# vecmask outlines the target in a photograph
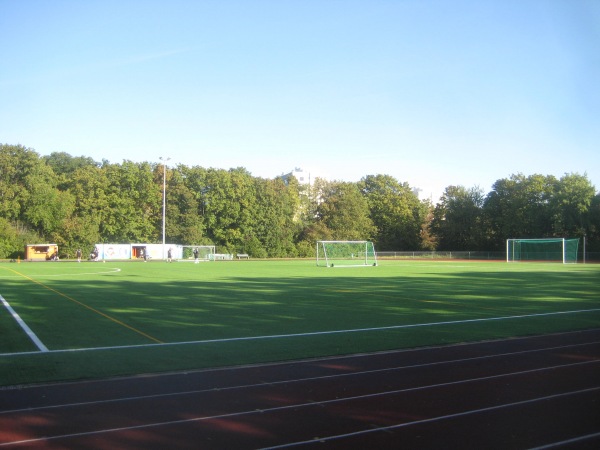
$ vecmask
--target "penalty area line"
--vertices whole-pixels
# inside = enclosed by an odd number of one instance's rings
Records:
[[[18,324],[36,346],[41,352],[48,352],[50,351],[41,341],[37,336],[5,299],[0,295],[0,300],[4,306],[9,312]]]

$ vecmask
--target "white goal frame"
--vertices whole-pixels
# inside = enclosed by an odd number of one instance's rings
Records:
[[[332,240],[326,241],[316,241],[316,265],[324,267],[354,267],[377,266],[377,256],[373,242],[369,241]],[[355,246],[356,252],[343,255],[334,255],[327,247],[332,244],[337,244],[351,246]]]
[[[577,248],[579,239],[551,238],[539,238],[535,239],[506,239],[506,261],[509,262],[534,261],[562,262],[564,264],[573,263],[577,263]],[[517,252],[517,247],[522,243],[536,243],[534,242],[552,244],[561,243],[561,257],[562,261],[558,259],[549,259],[541,258],[525,259],[517,258],[517,254],[518,252],[520,257],[521,248]],[[575,247],[574,258],[567,257],[569,250],[566,243],[572,241],[577,241],[577,246]]]
[[[193,249],[198,249],[200,254],[198,260],[201,261],[213,261],[215,260],[214,256],[216,252],[216,246],[212,245],[182,245],[182,253],[181,251],[182,258],[178,261],[194,261],[193,253]],[[185,257],[186,249],[191,249],[191,256]]]

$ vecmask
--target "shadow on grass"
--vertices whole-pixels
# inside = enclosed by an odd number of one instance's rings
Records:
[[[404,272],[384,269],[380,272],[345,271],[290,274],[257,276],[232,271],[225,276],[220,272],[193,279],[188,272],[147,275],[134,273],[123,277],[94,277],[82,280],[47,279],[42,286],[17,279],[4,280],[2,292],[41,340],[53,352],[29,354],[33,346],[17,329],[9,329],[0,363],[0,385],[71,379],[90,378],[174,370],[182,370],[434,345],[597,327],[600,321],[600,300],[599,271],[439,270],[435,268]],[[5,355],[11,352],[26,352],[18,355]],[[155,345],[157,341],[172,345]]]

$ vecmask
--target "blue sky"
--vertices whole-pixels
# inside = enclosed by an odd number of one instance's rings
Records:
[[[493,183],[514,173],[556,175],[573,172],[585,174],[600,191],[600,2],[596,0],[488,0],[484,1],[350,0],[137,1],[131,0],[0,0],[0,142],[31,147],[42,155],[59,151],[117,162],[125,160],[158,162],[160,155],[172,158],[170,163],[222,168],[245,167],[255,176],[271,178],[300,166],[314,177],[354,181],[371,174],[387,174],[422,190],[422,196],[436,201],[448,185],[478,186],[489,193]]]

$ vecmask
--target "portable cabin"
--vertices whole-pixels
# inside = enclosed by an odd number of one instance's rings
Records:
[[[29,244],[25,246],[25,260],[32,261],[44,261],[53,259],[54,257],[58,257],[58,244]]]
[[[166,258],[166,253],[170,247],[172,250],[172,255],[173,259],[181,259],[182,251],[182,246],[174,244],[165,244],[165,247],[161,244],[136,243],[128,244],[108,244],[101,243],[94,245],[99,253],[98,258],[102,260],[133,259],[143,259],[145,253],[147,259],[159,260]]]

